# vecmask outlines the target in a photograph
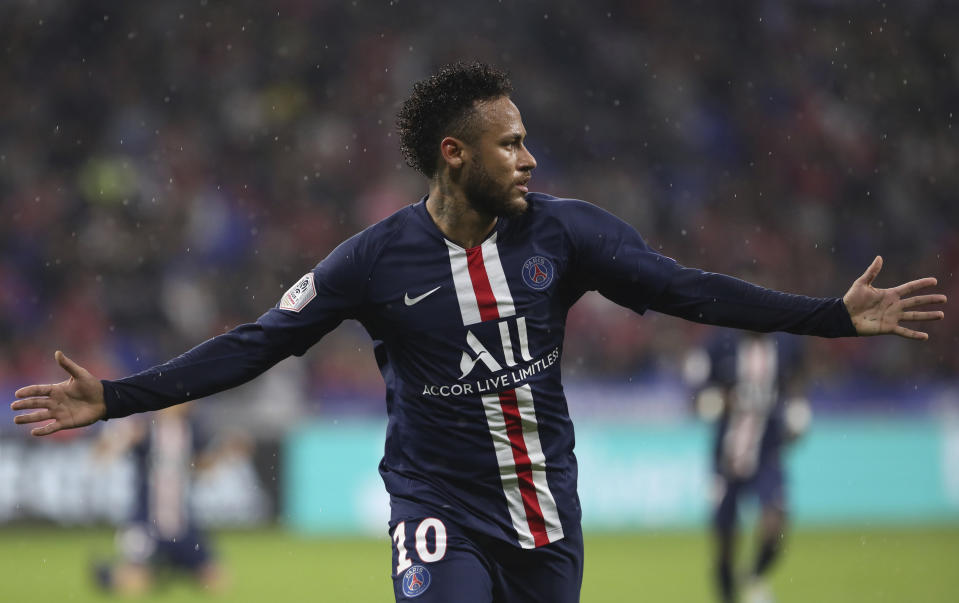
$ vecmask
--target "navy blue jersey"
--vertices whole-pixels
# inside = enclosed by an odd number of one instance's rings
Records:
[[[687,268],[651,249],[631,226],[589,203],[529,193],[529,211],[517,217],[500,218],[483,244],[467,250],[445,239],[426,211],[425,198],[345,241],[286,293],[277,305],[256,321],[209,340],[171,361],[125,379],[104,382],[108,417],[119,417],[205,396],[248,381],[288,355],[300,355],[346,318],[360,321],[374,340],[375,357],[385,382],[388,425],[380,473],[391,496],[394,519],[423,516],[424,510],[484,534],[529,549],[560,540],[580,519],[573,431],[561,383],[560,364],[567,311],[586,291],[593,290],[641,314],[650,309],[700,322],[765,331],[781,330],[825,336],[856,334],[840,299],[804,297],[768,290],[731,277]]]
[[[204,446],[204,437],[187,416],[166,413],[160,414],[146,426],[145,437],[130,449],[134,463],[135,495],[132,521],[149,526],[153,536],[161,540],[173,540],[185,534],[194,525],[190,504],[195,454]]]
[[[796,338],[785,334],[758,334],[732,330],[721,330],[707,347],[710,360],[709,384],[723,388],[725,402],[722,414],[718,422],[714,453],[716,471],[730,479],[748,480],[757,470],[759,466],[767,462],[778,463],[780,450],[788,440],[784,424],[784,392],[801,370],[802,357],[800,345]]]

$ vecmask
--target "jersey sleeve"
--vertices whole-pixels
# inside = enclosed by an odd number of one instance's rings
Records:
[[[568,208],[567,228],[572,242],[573,277],[587,290],[595,290],[612,301],[641,313],[649,309],[697,322],[762,332],[781,331],[798,334],[828,337],[854,336],[857,332],[841,299],[809,297],[767,289],[730,276],[685,267],[650,248],[633,227],[598,207],[579,201],[566,201]]]
[[[572,278],[582,290],[594,290],[616,303],[642,314],[668,285],[676,264],[674,260],[652,250],[634,228],[617,217],[598,207],[583,201],[568,200],[563,202],[568,208],[566,222],[572,246],[571,255]]]
[[[779,331],[803,335],[814,335],[824,337],[842,337],[858,335],[842,299],[811,297],[772,290],[726,275],[676,265],[666,287],[650,305],[653,310],[700,323],[764,332]]]
[[[156,410],[230,389],[251,380],[290,355],[300,355],[345,319],[356,317],[362,309],[369,269],[365,264],[364,241],[360,234],[342,244],[287,291],[278,303],[252,323],[241,325],[224,334],[209,339],[183,354],[164,363],[123,379],[102,381],[107,409],[106,418],[124,417],[134,413]]]

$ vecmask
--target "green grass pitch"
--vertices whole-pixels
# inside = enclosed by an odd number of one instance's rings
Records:
[[[851,527],[839,530],[802,530],[791,534],[784,559],[774,570],[773,583],[779,603],[884,602],[922,601],[928,603],[959,601],[959,525],[901,528]],[[232,576],[231,591],[213,598],[184,583],[168,584],[162,591],[138,600],[158,602],[215,601],[274,603],[290,601],[392,602],[389,578],[390,540],[304,538],[279,530],[223,531],[215,534],[217,547]],[[702,532],[667,532],[659,533],[586,534],[586,566],[582,601],[586,603],[663,602],[711,602],[709,543]],[[112,531],[107,529],[75,529],[45,526],[0,528],[0,601],[14,603],[51,602],[97,602],[117,600],[94,591],[88,570],[91,559],[112,554]]]

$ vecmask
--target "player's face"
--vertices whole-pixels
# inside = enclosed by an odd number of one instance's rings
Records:
[[[470,146],[471,156],[465,167],[463,189],[466,197],[476,210],[490,215],[501,216],[519,215],[527,209],[526,195],[532,169],[536,167],[536,161],[524,145],[526,133],[519,111],[509,98],[503,97],[498,99],[481,103],[478,107],[481,130],[475,141]]]

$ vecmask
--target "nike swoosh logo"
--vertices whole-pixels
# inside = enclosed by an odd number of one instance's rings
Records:
[[[407,292],[404,297],[404,301],[406,306],[413,306],[441,288],[441,286],[437,286],[437,287],[431,290],[416,297],[411,298]]]

